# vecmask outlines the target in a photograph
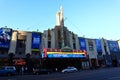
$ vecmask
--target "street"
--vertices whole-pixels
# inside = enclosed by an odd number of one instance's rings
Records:
[[[101,69],[87,70],[82,70],[78,72],[72,73],[67,73],[65,74],[57,72],[59,73],[56,73],[49,74],[39,75],[21,75],[13,76],[5,77],[7,76],[2,77],[1,75],[0,80],[120,80],[120,67],[114,67],[112,68],[105,68]]]

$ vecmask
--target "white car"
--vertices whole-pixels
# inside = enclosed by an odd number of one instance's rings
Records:
[[[76,69],[78,68],[72,67],[67,67],[67,68],[62,70],[62,73],[75,72],[79,71]]]

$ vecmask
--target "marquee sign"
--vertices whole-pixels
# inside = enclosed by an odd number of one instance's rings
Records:
[[[48,57],[49,58],[85,58],[86,56],[86,51],[82,51],[74,50],[70,52],[62,52],[61,50],[47,51],[47,49],[44,49],[42,56],[44,58]]]

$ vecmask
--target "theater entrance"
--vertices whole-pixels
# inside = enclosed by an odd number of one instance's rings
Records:
[[[81,69],[82,69],[82,62],[81,64],[82,60],[83,59],[77,58],[70,58],[72,59],[68,58],[47,58],[49,59],[45,59],[42,63],[43,63],[43,67],[50,69],[53,69],[51,70],[55,71],[56,67],[58,71],[62,71],[61,70],[68,67],[69,66],[73,66],[77,68],[78,70]]]

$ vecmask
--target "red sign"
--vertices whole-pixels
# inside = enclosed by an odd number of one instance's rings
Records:
[[[26,63],[27,62],[23,59],[17,59],[13,60],[14,64],[15,65],[25,65]]]

